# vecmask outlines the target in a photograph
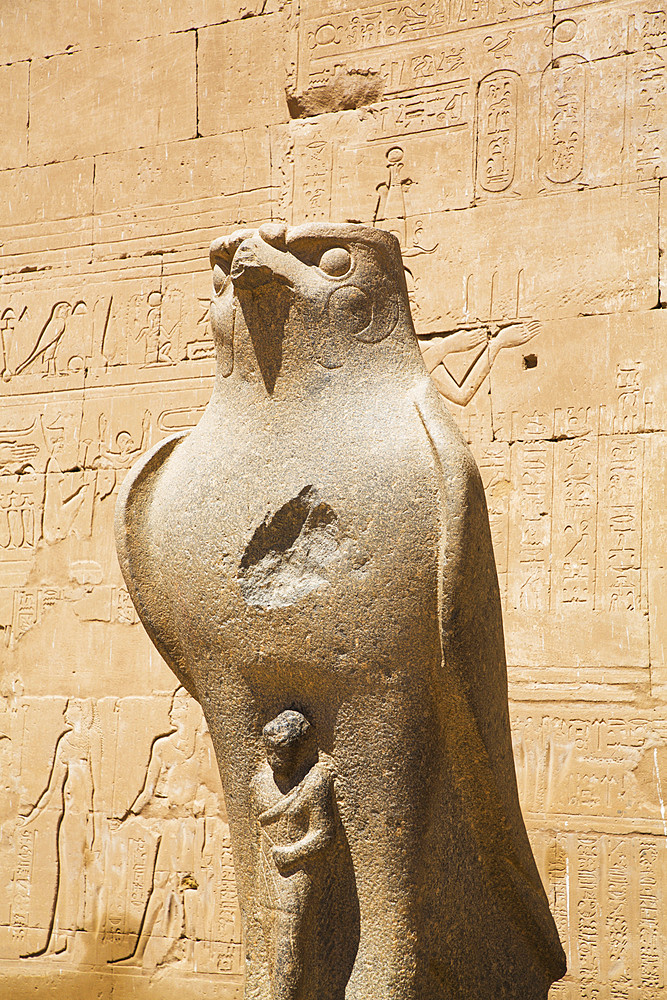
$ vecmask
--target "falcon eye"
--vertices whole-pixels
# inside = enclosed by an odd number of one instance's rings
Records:
[[[341,247],[334,247],[325,251],[319,261],[319,268],[330,276],[339,277],[347,273],[351,265],[351,257],[347,250]]]

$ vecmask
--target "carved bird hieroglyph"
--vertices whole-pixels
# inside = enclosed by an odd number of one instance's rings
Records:
[[[171,437],[144,456],[125,481],[118,508],[117,534],[121,565],[138,612],[157,649],[203,708],[217,754],[227,804],[245,936],[247,997],[270,1000],[545,1000],[550,984],[564,973],[564,957],[520,814],[511,746],[500,601],[483,489],[474,461],[424,369],[412,324],[398,240],[388,233],[352,224],[308,224],[293,228],[272,224],[216,240],[211,249],[214,291],[211,316],[217,355],[217,379],[208,409],[190,434]],[[289,709],[302,714],[315,732],[317,752],[335,775],[335,806],[352,862],[358,919],[338,905],[335,929],[318,940],[317,974],[299,975],[297,949],[284,958],[292,971],[285,981],[276,978],[280,913],[267,934],[258,887],[261,841],[251,791],[266,768],[262,730]],[[314,854],[300,864],[306,879],[330,856]],[[316,909],[298,916],[325,926],[322,894]],[[305,818],[293,838],[309,837]]]

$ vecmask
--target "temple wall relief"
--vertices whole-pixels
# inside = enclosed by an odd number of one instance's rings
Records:
[[[0,8],[0,254],[0,996],[241,999],[243,987],[241,928],[224,799],[202,712],[179,690],[141,628],[116,562],[111,520],[119,487],[137,457],[166,436],[195,426],[210,396],[214,365],[209,319],[209,243],[236,227],[279,221],[353,220],[393,231],[400,241],[413,314],[425,362],[479,462],[486,492],[504,611],[514,745],[522,809],[568,960],[568,974],[549,994],[556,1000],[666,1000],[667,991],[667,666],[665,662],[666,388],[664,372],[667,137],[667,10],[663,4],[623,0],[574,4],[561,0],[445,0],[397,4],[198,0],[176,4],[42,1]]]

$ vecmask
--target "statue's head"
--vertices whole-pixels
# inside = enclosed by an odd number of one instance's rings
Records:
[[[317,755],[317,751],[314,726],[299,712],[292,709],[283,712],[265,726],[262,733],[268,762],[277,777],[289,777],[305,763]]]
[[[283,314],[309,330],[316,360],[325,368],[338,368],[344,363],[346,343],[375,344],[393,335],[403,339],[406,329],[412,331],[407,292],[399,242],[394,235],[381,230],[356,224],[308,223],[294,228],[272,222],[255,229],[242,229],[214,241],[210,250],[214,292],[211,316],[214,336],[219,353],[233,336],[233,323],[230,319],[235,302],[240,304],[246,322],[251,328],[254,314],[261,312],[265,326],[267,313],[281,309]]]

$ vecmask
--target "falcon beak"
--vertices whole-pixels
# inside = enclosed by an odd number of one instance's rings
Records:
[[[236,251],[232,260],[230,274],[231,280],[236,288],[248,290],[254,290],[272,281],[273,275],[271,268],[260,260],[251,242],[246,240]]]
[[[284,224],[267,223],[258,230],[238,230],[230,236],[217,240],[212,244],[210,254],[211,265],[214,269],[214,283],[217,268],[220,282],[224,275],[229,276],[235,288],[252,291],[273,282],[293,287],[296,276],[293,272],[296,263],[286,247],[286,228]]]

